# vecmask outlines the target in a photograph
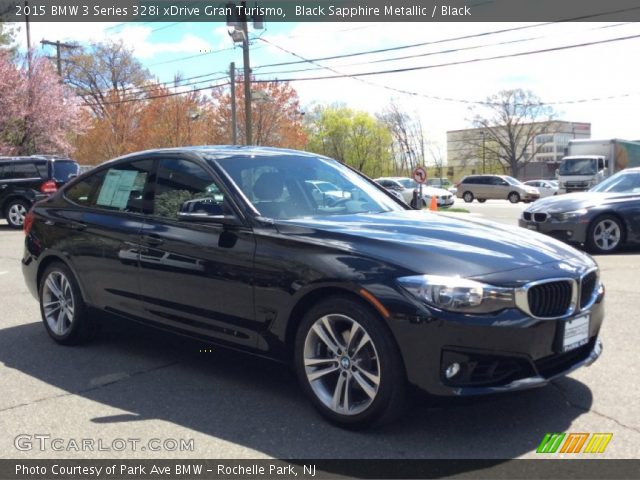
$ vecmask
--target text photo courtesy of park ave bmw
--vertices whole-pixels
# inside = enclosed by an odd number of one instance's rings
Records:
[[[616,479],[640,477],[639,289],[640,261],[640,3],[636,0],[456,0],[442,3],[397,0],[0,0],[0,293],[0,480],[91,479],[393,478]]]

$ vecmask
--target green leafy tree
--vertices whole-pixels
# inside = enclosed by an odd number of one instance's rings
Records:
[[[392,142],[391,132],[383,123],[367,113],[353,110],[343,106],[321,106],[315,108],[307,117],[308,139],[307,150],[334,158],[372,177],[387,175],[393,171],[393,162],[391,150]]]

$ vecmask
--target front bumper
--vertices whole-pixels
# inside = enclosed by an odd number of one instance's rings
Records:
[[[396,311],[388,321],[402,354],[409,382],[420,390],[436,396],[468,396],[513,391],[543,386],[553,379],[567,374],[581,367],[590,365],[600,356],[603,347],[598,337],[604,315],[604,293],[600,293],[595,303],[588,308],[565,319],[553,320],[532,319],[518,309],[509,309],[493,315],[471,315],[446,312],[411,312],[402,308]],[[566,322],[589,314],[587,343],[564,353],[562,345]],[[459,373],[447,380],[446,370],[454,361],[460,365]]]
[[[534,220],[525,220],[521,217],[519,220],[519,226],[525,228],[543,233],[559,240],[570,243],[582,244],[586,242],[588,223],[578,221],[566,222],[555,220],[551,217],[547,216],[545,220],[541,222],[537,222]]]

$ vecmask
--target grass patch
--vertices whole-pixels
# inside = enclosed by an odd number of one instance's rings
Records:
[[[470,210],[464,208],[456,207],[452,207],[450,208],[441,208],[437,211],[443,212],[464,213],[470,213]]]

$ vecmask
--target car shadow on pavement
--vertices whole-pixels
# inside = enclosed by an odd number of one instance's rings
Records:
[[[95,341],[83,347],[66,347],[55,345],[39,322],[0,330],[0,363],[30,378],[20,379],[19,388],[8,389],[0,398],[0,412],[60,398],[61,392],[129,412],[100,417],[83,417],[83,411],[74,411],[73,419],[81,424],[120,424],[158,419],[276,458],[302,459],[307,458],[473,458],[506,459],[521,456],[535,450],[546,432],[565,432],[574,420],[590,408],[593,396],[587,386],[571,378],[562,379],[563,386],[553,385],[521,393],[462,400],[441,400],[427,405],[421,399],[396,423],[381,428],[357,432],[341,430],[325,422],[304,398],[294,376],[286,366],[241,354],[206,346],[159,332],[120,322],[109,325]],[[569,389],[581,397],[580,406],[571,406],[563,392]],[[224,455],[213,450],[199,451],[199,458]],[[50,397],[43,393],[40,382],[53,386]]]

